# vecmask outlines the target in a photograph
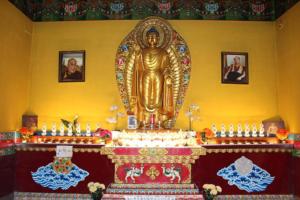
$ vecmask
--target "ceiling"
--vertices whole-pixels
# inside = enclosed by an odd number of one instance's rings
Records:
[[[58,21],[81,20],[101,20],[124,19],[143,19],[149,16],[160,16],[167,19],[175,19],[184,20],[189,19],[200,20],[204,19],[215,20],[272,21],[276,19],[300,0],[8,0],[12,3],[33,21]]]

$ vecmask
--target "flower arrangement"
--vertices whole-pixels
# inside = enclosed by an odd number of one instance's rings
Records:
[[[115,124],[115,125],[114,129],[117,130],[118,124],[119,117],[120,118],[125,116],[125,114],[121,112],[119,112],[119,107],[116,105],[112,105],[110,108],[111,113],[112,111],[113,116],[107,118],[106,121],[111,124]]]
[[[78,115],[75,115],[75,116],[72,122],[64,119],[61,119],[61,121],[67,129],[68,128],[69,128],[70,125],[72,129],[72,133],[75,134],[76,132],[76,126],[78,123],[78,117],[79,119]]]
[[[204,140],[203,137],[203,133],[201,132],[196,132],[196,140],[197,144],[203,144]]]
[[[192,128],[192,122],[198,120],[199,120],[199,115],[198,117],[197,113],[199,110],[199,106],[196,104],[191,104],[188,108],[188,109],[185,114],[188,117],[189,121],[189,129],[191,132]]]
[[[279,140],[283,141],[287,139],[288,135],[288,131],[286,129],[280,128],[277,130],[276,136]]]
[[[216,198],[218,194],[220,194],[222,192],[222,188],[219,186],[218,186],[211,184],[204,184],[203,187],[203,195],[206,200],[212,200]]]
[[[112,140],[112,135],[111,131],[105,129],[99,128],[93,133],[93,136],[99,137],[104,141],[107,143]]]
[[[215,137],[215,136],[214,132],[210,129],[208,128],[207,128],[203,129],[203,130],[205,137],[205,138],[210,139],[214,137]]]
[[[89,182],[87,186],[88,186],[89,191],[91,194],[92,199],[95,200],[100,200],[102,198],[104,190],[105,190],[105,185],[103,184],[98,183],[100,182]]]
[[[26,142],[31,139],[34,133],[34,132],[33,130],[26,127],[22,127],[19,131],[20,132],[22,141]]]

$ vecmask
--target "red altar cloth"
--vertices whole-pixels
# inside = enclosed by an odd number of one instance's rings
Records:
[[[73,153],[72,162],[81,168],[89,172],[89,176],[87,176],[85,180],[78,183],[77,187],[71,187],[67,190],[53,190],[45,188],[38,184],[33,181],[31,174],[31,172],[35,172],[39,167],[44,166],[48,164],[53,161],[55,155],[55,151],[17,151],[15,155],[16,162],[15,173],[15,191],[24,192],[46,192],[69,193],[89,193],[87,186],[88,183],[92,181],[97,181],[103,183],[107,186],[109,184],[113,182],[114,172],[114,165],[104,156],[100,155],[100,153],[90,152],[79,152]],[[83,146],[79,145],[75,145],[74,147],[87,148],[101,148],[101,145],[87,145]],[[47,147],[55,148],[56,145],[27,145],[33,148],[38,147],[42,148]]]
[[[291,153],[278,151],[268,152],[267,150],[271,148],[284,149],[292,149],[291,145],[280,144],[278,145],[256,145],[248,148],[261,149],[265,149],[264,151],[254,152],[242,152],[241,149],[247,149],[246,146],[221,145],[213,146],[203,146],[208,150],[214,150],[219,149],[225,152],[223,154],[221,151],[216,153],[208,151],[205,156],[201,156],[192,166],[192,182],[196,184],[200,187],[205,183],[210,183],[221,186],[223,190],[222,194],[250,194],[245,191],[240,190],[235,186],[229,186],[226,180],[216,175],[217,171],[227,166],[242,156],[244,156],[251,160],[257,165],[265,170],[275,177],[273,183],[263,192],[254,194],[291,194],[296,191],[299,193],[299,185],[295,186],[296,176],[299,181],[299,172],[295,170],[300,168],[299,158],[292,157]],[[114,166],[106,155],[102,155],[98,152],[74,152],[72,160],[77,166],[89,172],[90,175],[76,186],[66,190],[54,190],[44,188],[32,180],[31,173],[36,171],[39,167],[44,166],[53,161],[55,151],[36,151],[40,148],[44,148],[48,147],[55,148],[55,145],[47,145],[25,144],[26,150],[18,150],[15,155],[16,166],[15,167],[15,190],[22,192],[53,192],[76,193],[88,193],[87,183],[91,181],[103,182],[107,186],[114,181]],[[87,149],[89,148],[100,149],[101,145],[77,145],[73,148]],[[241,152],[228,151],[226,150],[236,148]]]

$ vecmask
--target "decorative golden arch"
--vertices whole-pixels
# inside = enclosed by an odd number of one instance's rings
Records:
[[[118,48],[116,56],[115,65],[116,78],[122,101],[127,111],[130,111],[131,89],[131,84],[134,65],[135,57],[134,51],[137,45],[142,49],[148,46],[145,39],[148,30],[153,27],[159,32],[159,38],[158,47],[165,49],[169,57],[171,66],[170,68],[172,80],[173,98],[173,105],[175,105],[174,116],[169,128],[174,126],[179,110],[182,106],[189,82],[191,70],[191,56],[187,44],[183,39],[172,27],[167,21],[159,17],[149,17],[137,24],[133,31],[130,32],[121,43]]]

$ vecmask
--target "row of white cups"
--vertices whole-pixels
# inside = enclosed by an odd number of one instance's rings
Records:
[[[53,123],[51,129],[51,135],[54,136],[73,136],[73,129],[72,124],[69,124],[66,131],[65,130],[65,126],[62,122],[61,125],[60,123],[59,130],[57,130],[57,126],[56,123]],[[80,123],[77,123],[75,127],[75,135],[78,136],[91,136],[91,126],[88,122],[86,125],[86,131],[84,132],[82,132]],[[46,136],[47,134],[47,125],[43,123],[41,131],[42,130],[41,134],[42,136]],[[96,124],[96,131],[99,127],[100,129],[100,124]]]
[[[265,133],[264,125],[262,124],[259,125],[259,129],[258,129],[256,124],[254,124],[251,126],[248,124],[244,124],[244,126],[241,125],[243,124],[238,124],[235,129],[234,125],[232,124],[229,125],[228,130],[227,130],[225,125],[221,123],[220,130],[218,130],[216,125],[214,124],[212,124],[211,129],[213,133],[217,136],[224,137],[264,137],[266,136]],[[217,134],[220,133],[219,135]]]
[[[259,130],[256,125],[257,124],[253,124],[250,128],[250,124],[244,124],[244,129],[242,125],[243,124],[238,124],[235,129],[234,125],[230,124],[227,131],[225,124],[221,124],[220,129],[219,131],[217,127],[215,124],[212,124],[211,129],[212,131],[216,136],[225,137],[265,137],[265,130],[263,124],[259,124]],[[59,131],[58,132],[56,123],[53,123],[51,129],[51,135],[54,136],[73,136],[73,129],[72,124],[69,124],[65,133],[65,127],[63,123],[61,123],[59,127]],[[75,135],[78,136],[91,136],[91,126],[88,122],[86,125],[86,131],[82,132],[80,123],[77,123],[75,127]],[[41,135],[46,137],[47,133],[47,125],[43,123],[42,127],[42,131]],[[100,124],[96,124],[96,131],[99,127],[100,129]],[[217,134],[220,133],[219,135]]]

